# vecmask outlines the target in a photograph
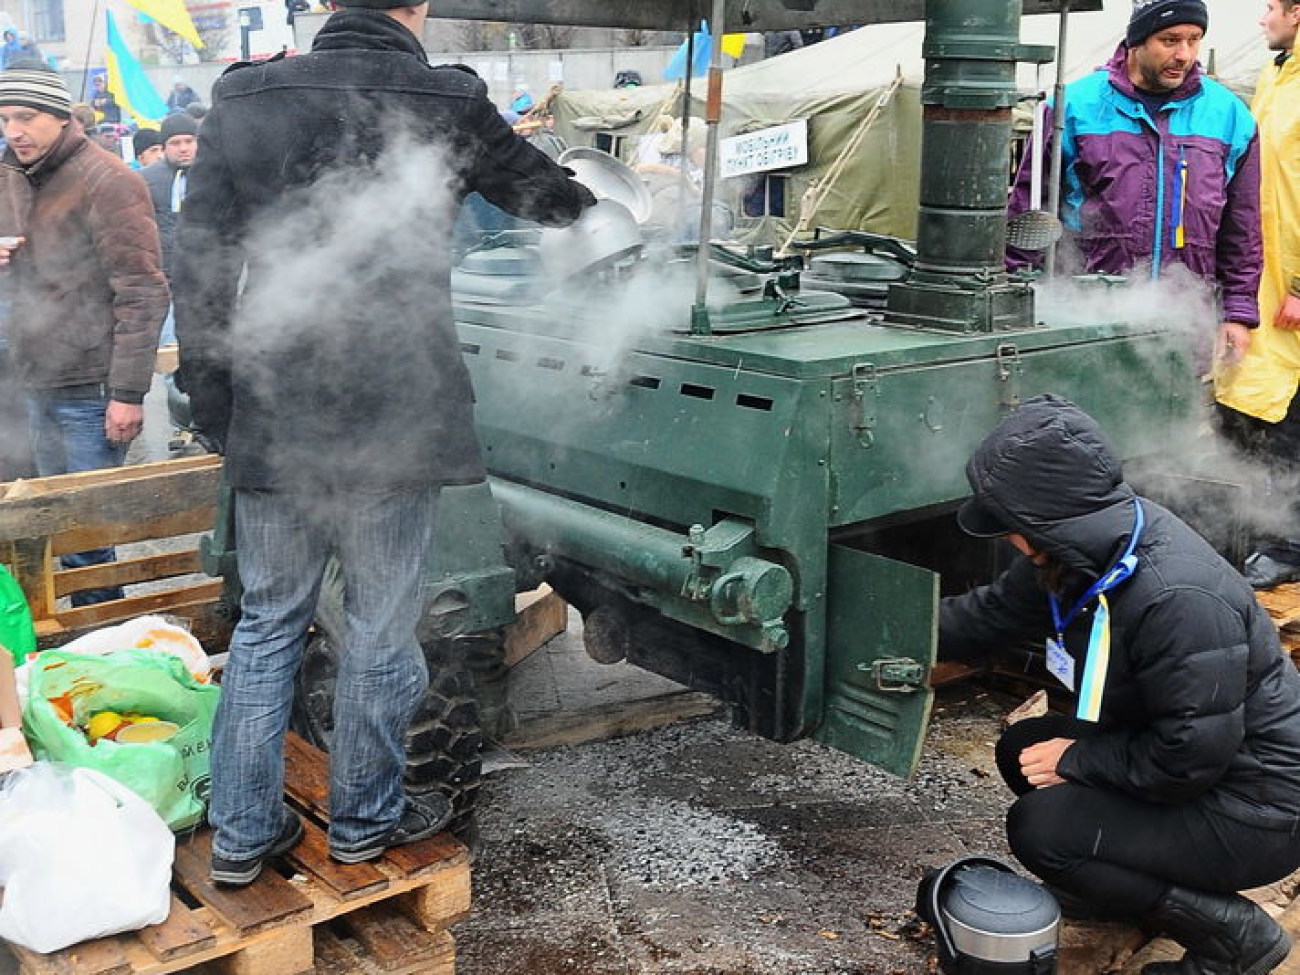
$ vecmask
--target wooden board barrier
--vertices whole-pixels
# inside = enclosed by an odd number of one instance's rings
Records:
[[[185,617],[203,643],[224,642],[229,625],[217,608],[222,582],[201,576],[196,534],[212,528],[222,459],[212,455],[0,484],[0,556],[24,590],[39,638],[56,643],[85,630],[153,612]],[[79,569],[62,569],[58,556],[97,547],[121,546],[137,542],[150,543],[144,553],[121,553],[120,561]],[[146,591],[129,591],[126,598],[70,609],[62,599],[83,589],[141,585]]]

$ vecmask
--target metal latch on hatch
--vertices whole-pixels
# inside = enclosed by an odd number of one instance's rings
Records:
[[[923,688],[926,676],[926,667],[912,658],[887,658],[858,664],[858,670],[871,673],[877,690],[884,692],[899,693],[911,693]]]
[[[852,368],[851,419],[852,427],[861,446],[869,448],[874,444],[874,427],[876,423],[875,399],[880,393],[877,369],[873,363],[857,363]]]
[[[1017,408],[1021,404],[1020,391],[1020,381],[1022,370],[1018,349],[1014,343],[1001,343],[996,349],[997,378],[1000,385],[999,404],[1007,411]]]

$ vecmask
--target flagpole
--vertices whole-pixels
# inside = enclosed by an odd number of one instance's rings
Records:
[[[78,101],[85,101],[87,83],[90,67],[90,59],[94,44],[94,37],[96,26],[98,22],[98,12],[100,8],[100,0],[94,0],[94,4],[92,9],[91,26],[88,36],[88,41]]]

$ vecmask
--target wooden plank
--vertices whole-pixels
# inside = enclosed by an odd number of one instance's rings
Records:
[[[220,457],[211,456],[23,481],[10,485],[0,503],[0,541],[68,531],[80,527],[95,527],[155,520],[161,516],[215,504],[220,475]]]
[[[212,970],[227,975],[297,975],[313,970],[313,928],[308,925],[292,925],[279,930],[211,963]]]
[[[562,598],[547,586],[529,593],[519,594],[516,598],[516,618],[504,631],[505,662],[508,667],[514,667],[551,639],[564,632],[567,626],[568,607]]]
[[[340,921],[363,948],[368,961],[385,972],[399,971],[410,966],[420,966],[422,970],[428,970],[423,966],[440,946],[431,939],[411,920],[402,914],[393,912],[381,906],[373,906],[341,916]]]
[[[329,784],[327,760],[322,753],[295,733],[291,732],[286,735],[284,751],[286,772],[285,785],[286,793],[315,817],[324,820],[328,819],[328,804]]]
[[[428,952],[419,964],[411,965],[404,965],[393,971],[390,975],[455,975],[455,938],[448,930],[427,931],[423,936],[431,941]]]
[[[27,499],[35,496],[64,493],[70,490],[90,485],[154,478],[159,473],[175,473],[221,466],[222,461],[218,455],[203,455],[111,468],[101,468],[52,476],[27,478],[0,483],[0,503]]]
[[[169,343],[159,347],[156,353],[154,371],[161,375],[165,375],[176,372],[179,367],[179,349],[177,343]]]
[[[933,688],[941,687],[984,674],[986,667],[977,667],[967,663],[958,661],[939,661],[932,666],[929,674],[928,685]]]
[[[362,969],[360,961],[348,948],[333,931],[329,925],[321,925],[314,929],[314,975],[353,975]]]
[[[507,734],[503,743],[507,748],[522,750],[569,745],[617,737],[664,726],[681,721],[714,714],[723,707],[717,699],[702,693],[681,691],[639,700],[577,711],[563,712],[528,721]]]
[[[401,872],[403,876],[416,877],[467,861],[468,855],[466,848],[450,834],[444,832],[424,840],[389,849],[384,855],[383,862]]]
[[[169,914],[164,922],[141,929],[137,935],[139,939],[157,960],[166,961],[207,948],[215,943],[215,936],[211,929],[196,916],[176,895],[172,893]]]
[[[115,562],[82,568],[60,570],[54,574],[55,596],[61,596],[87,589],[122,586],[194,574],[202,572],[199,551],[195,549],[119,560]]]
[[[49,537],[32,537],[13,540],[10,549],[11,554],[10,563],[13,574],[23,591],[34,619],[50,617],[56,611],[57,602],[53,580],[52,546]]]
[[[371,862],[349,865],[338,863],[330,858],[328,852],[328,841],[326,832],[313,823],[307,822],[303,840],[286,857],[295,867],[310,875],[342,900],[347,901],[382,890],[390,885],[388,877]]]
[[[176,589],[125,598],[57,612],[54,617],[59,627],[65,630],[80,629],[136,617],[142,615],[173,611],[176,607],[187,607],[217,599],[222,593],[224,582],[219,579]],[[37,626],[38,636],[43,634],[41,627]]]
[[[12,943],[6,944],[19,961],[23,975],[125,975],[133,970],[117,938],[111,937],[81,943],[61,952],[52,954],[41,954]]]
[[[185,620],[191,632],[203,646],[220,646],[228,643],[233,624],[221,605],[214,602],[210,592],[202,589],[192,601],[170,603],[153,611]],[[49,619],[34,620],[38,642],[45,648],[66,643],[68,638],[103,625],[93,619],[85,621],[79,616],[71,616],[74,611],[69,610],[65,613],[71,617],[66,626],[60,619],[61,614]],[[125,601],[115,601],[112,605],[123,606]],[[127,620],[129,614],[120,617]]]
[[[174,870],[177,881],[189,892],[242,937],[312,913],[312,901],[270,867],[265,868],[254,882],[243,888],[227,888],[214,885],[208,877],[211,857],[211,833],[205,830],[194,835],[190,840],[177,844]]]
[[[215,504],[203,507],[196,507],[141,520],[88,521],[54,534],[52,541],[54,554],[64,554],[146,540],[158,539],[209,531],[214,525],[216,514]]]
[[[446,863],[440,871],[426,885],[419,887],[400,897],[398,903],[402,910],[424,929],[431,931],[440,930],[451,926],[468,916],[472,905],[472,879],[467,850],[461,858]],[[450,834],[444,834],[450,840]]]

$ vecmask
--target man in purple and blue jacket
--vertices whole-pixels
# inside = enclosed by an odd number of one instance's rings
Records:
[[[1218,352],[1228,363],[1240,359],[1259,320],[1257,296],[1262,266],[1259,151],[1255,123],[1246,105],[1225,87],[1204,75],[1196,58],[1209,21],[1204,0],[1136,0],[1126,36],[1109,64],[1067,86],[1062,151],[1061,220],[1086,272],[1127,274],[1139,269],[1156,278],[1171,265],[1181,264],[1215,289],[1220,309]],[[1030,210],[1031,145],[1023,160],[1010,205],[1010,216]],[[1012,269],[1031,265],[1036,256],[1010,250],[1007,262]]]

